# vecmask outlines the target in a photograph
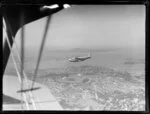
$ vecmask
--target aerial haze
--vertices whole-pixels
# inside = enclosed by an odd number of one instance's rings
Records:
[[[44,85],[48,88],[50,93],[57,98],[59,103],[63,108],[65,110],[105,110],[110,111],[114,110],[119,111],[145,111],[145,5],[73,5],[71,8],[65,9],[53,15],[50,22],[45,44],[36,79],[36,82]],[[23,26],[25,27],[25,57],[24,66],[28,79],[32,81],[33,80],[34,72],[37,62],[38,54],[44,31],[45,31],[46,17],[43,18]],[[17,76],[12,59],[10,57],[5,73],[10,76]],[[16,40],[18,47],[20,44],[20,29],[16,36]],[[81,62],[81,58],[85,59],[88,55],[92,55],[87,59]],[[15,58],[19,66],[19,62],[16,58],[16,53]],[[69,61],[73,58],[74,62]]]
[[[62,49],[85,48],[137,48],[141,47],[140,48],[145,46],[145,6],[141,5],[86,5],[82,5],[77,6],[74,6],[69,9],[66,9],[61,11],[57,13],[52,16],[52,19],[49,25],[50,27],[48,31],[45,48],[46,47],[50,49]],[[39,47],[44,31],[45,26],[47,17],[46,17],[39,20],[26,25],[25,28],[25,43],[27,47]],[[19,45],[20,42],[19,40],[20,38],[20,31],[16,34],[16,39]]]

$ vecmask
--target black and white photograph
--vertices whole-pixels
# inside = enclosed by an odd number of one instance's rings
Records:
[[[49,111],[54,110],[63,111],[67,110],[74,111],[96,111],[145,111],[146,104],[145,89],[145,42],[146,9],[145,5],[122,5],[75,5],[65,4],[61,5],[57,4],[52,4],[50,5],[14,5],[4,6],[4,12],[2,17],[3,23],[3,78],[2,91],[2,110],[5,111],[11,110],[15,111],[24,110],[45,110]]]

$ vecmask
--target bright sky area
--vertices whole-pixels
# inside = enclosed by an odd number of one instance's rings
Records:
[[[143,5],[79,5],[66,9],[65,9],[57,13],[52,16],[52,19],[49,25],[50,26],[48,32],[45,47],[52,49],[61,49],[84,48],[111,48],[134,47],[144,47],[145,45],[145,6]],[[25,46],[30,47],[39,47],[42,40],[42,37],[45,29],[46,19],[48,17],[44,17],[44,18],[28,24],[25,27]],[[20,31],[18,31],[16,38],[18,45],[20,42]]]

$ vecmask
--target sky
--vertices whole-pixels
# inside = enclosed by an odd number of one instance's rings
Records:
[[[51,49],[63,49],[86,48],[111,48],[134,47],[144,47],[145,45],[145,6],[143,5],[77,5],[70,8],[62,10],[57,13],[53,14],[49,27],[48,34],[47,34],[45,47]],[[41,19],[25,25],[25,46],[28,47],[39,47],[42,40],[43,35],[47,17],[45,17]],[[19,46],[20,40],[20,30],[19,30],[16,36],[16,40]]]

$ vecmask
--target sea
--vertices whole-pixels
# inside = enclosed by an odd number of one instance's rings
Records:
[[[120,49],[94,50],[78,50],[60,51],[44,50],[42,54],[41,63],[40,61],[39,69],[45,69],[58,68],[58,69],[71,67],[72,66],[78,67],[79,66],[86,66],[86,65],[105,67],[113,69],[117,71],[125,71],[129,73],[134,76],[143,75],[145,74],[145,49],[143,48],[118,48]],[[33,49],[25,52],[25,68],[27,71],[30,70],[34,70],[37,63],[38,51],[34,51],[34,49]],[[89,54],[90,53],[92,58],[81,62],[70,62],[68,59],[79,56],[85,56]],[[7,69],[7,72],[10,68],[11,70],[15,67],[14,66],[13,62],[10,56],[6,69]],[[15,56],[15,60],[19,63],[17,57],[18,56]]]

